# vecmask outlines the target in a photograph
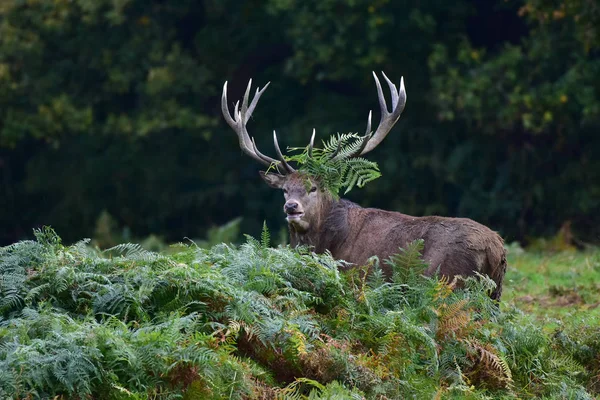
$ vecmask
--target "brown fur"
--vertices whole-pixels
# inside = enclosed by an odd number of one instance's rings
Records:
[[[502,283],[506,268],[506,256],[502,238],[495,232],[485,226],[467,218],[449,218],[436,216],[414,217],[400,213],[371,208],[364,208],[344,199],[337,201],[322,191],[312,194],[307,193],[306,177],[296,172],[276,182],[263,174],[263,178],[271,185],[285,189],[287,202],[295,201],[301,204],[306,212],[304,226],[294,222],[289,222],[291,246],[304,245],[313,246],[316,252],[321,253],[328,249],[336,259],[342,259],[356,265],[364,265],[370,257],[376,256],[381,260],[385,260],[416,239],[424,239],[423,258],[431,265],[426,271],[426,275],[432,275],[439,269],[441,275],[452,277],[457,275],[470,276],[480,273],[488,276],[498,285],[490,297],[499,300],[502,292]],[[384,266],[384,272],[390,277],[391,271]]]

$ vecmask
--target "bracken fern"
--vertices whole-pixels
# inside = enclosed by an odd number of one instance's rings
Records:
[[[340,273],[343,264],[327,254],[317,255],[304,248],[269,248],[269,234],[265,227],[260,241],[250,237],[239,247],[223,244],[207,249],[182,244],[165,256],[128,243],[100,253],[85,240],[66,247],[51,229],[36,230],[36,240],[20,242],[0,249],[0,398],[197,399],[296,399],[473,398],[589,398],[597,392],[599,341],[596,321],[583,321],[581,326],[545,333],[533,319],[508,306],[502,312],[487,294],[494,284],[484,277],[473,277],[456,281],[423,277],[422,242],[410,243],[387,261],[393,271],[392,280],[385,280],[376,258],[364,267]],[[453,290],[459,282],[463,290]]]
[[[332,135],[329,140],[323,142],[323,148],[313,148],[311,156],[308,152],[308,148],[292,148],[291,151],[300,151],[300,153],[286,157],[287,160],[296,162],[300,170],[317,179],[324,189],[328,190],[336,199],[341,189],[345,188],[344,194],[348,193],[356,186],[360,188],[381,176],[377,163],[358,157],[351,157],[360,147],[364,138],[354,133]]]

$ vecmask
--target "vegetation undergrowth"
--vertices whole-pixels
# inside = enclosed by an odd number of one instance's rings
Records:
[[[591,398],[600,392],[600,327],[595,317],[547,332],[537,320],[510,306],[499,307],[486,296],[494,283],[484,278],[458,281],[424,278],[419,273],[424,266],[419,254],[423,243],[416,240],[388,261],[396,271],[391,281],[385,281],[376,259],[363,268],[344,271],[345,265],[326,255],[317,255],[305,249],[269,248],[269,234],[265,229],[260,241],[250,237],[239,247],[223,244],[205,250],[194,245],[180,245],[167,256],[144,250],[136,244],[124,244],[100,253],[83,241],[67,247],[50,228],[37,231],[35,241],[23,241],[0,249],[0,398],[189,399],[332,399],[465,398]],[[452,290],[457,283],[464,286],[464,290]]]

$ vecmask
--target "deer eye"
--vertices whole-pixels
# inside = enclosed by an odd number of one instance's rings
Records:
[[[287,189],[283,189],[283,193],[286,194],[288,193]]]
[[[317,191],[317,187],[313,187],[310,189],[310,193],[316,192]]]

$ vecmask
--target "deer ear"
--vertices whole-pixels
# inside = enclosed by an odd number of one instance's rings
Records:
[[[270,187],[278,189],[282,188],[284,183],[285,183],[286,177],[282,175],[275,173],[268,173],[268,174],[263,171],[259,171],[259,173],[261,177]]]

